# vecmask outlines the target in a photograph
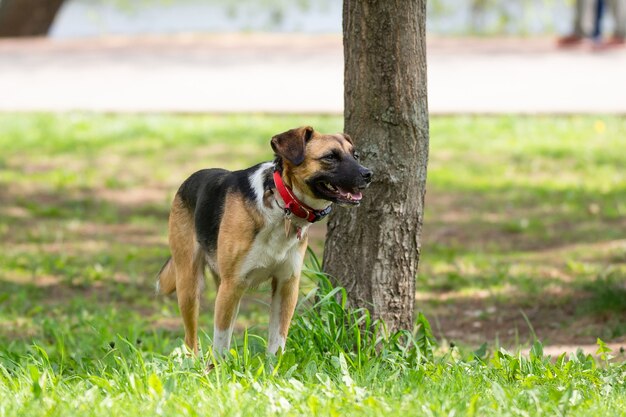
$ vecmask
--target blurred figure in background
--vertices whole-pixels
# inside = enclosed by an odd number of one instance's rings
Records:
[[[623,45],[626,38],[626,0],[576,0],[574,17],[573,32],[569,35],[563,37],[558,40],[558,44],[563,47],[580,45],[587,37],[594,41],[594,47],[600,48]],[[602,41],[602,27],[603,17],[608,2],[613,18],[614,28],[613,35],[605,42]],[[584,28],[590,20],[593,28],[589,31]]]
[[[613,17],[614,24],[614,28],[613,35],[603,44],[608,46],[621,45],[625,44],[626,38],[626,0],[610,0]]]

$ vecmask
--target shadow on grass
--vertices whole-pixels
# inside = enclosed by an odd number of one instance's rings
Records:
[[[625,335],[626,295],[623,285],[626,275],[626,245],[603,247],[623,238],[626,225],[624,187],[614,187],[605,193],[576,188],[557,189],[542,186],[516,185],[511,187],[462,189],[429,187],[423,238],[422,274],[418,279],[418,307],[425,311],[439,336],[451,340],[474,344],[495,340],[511,344],[530,339],[532,332],[525,319],[525,314],[539,337],[549,343],[593,343],[598,336],[607,340],[618,339]],[[174,300],[169,299],[163,303],[153,300],[152,279],[167,256],[166,234],[169,206],[166,201],[167,191],[163,190],[163,200],[104,198],[99,189],[70,189],[62,193],[21,190],[0,195],[0,234],[3,240],[2,269],[5,280],[0,281],[0,293],[12,295],[3,299],[2,315],[14,324],[23,322],[26,327],[3,325],[0,337],[8,339],[25,339],[29,337],[28,323],[33,323],[36,335],[49,323],[87,316],[117,317],[116,322],[96,320],[95,327],[109,335],[106,325],[123,333],[125,325],[140,334],[155,329],[178,337],[182,333]],[[242,306],[242,324],[252,325],[266,319],[266,309],[252,302]]]
[[[14,221],[26,222],[41,219],[70,220],[77,219],[88,221],[105,223],[127,223],[138,217],[152,219],[167,220],[169,212],[169,206],[165,201],[167,193],[163,192],[163,203],[158,204],[151,201],[132,203],[127,203],[120,201],[110,201],[100,196],[101,190],[93,189],[81,190],[69,190],[65,192],[22,192],[14,196],[8,195],[0,200],[4,206],[3,213]]]
[[[516,251],[539,251],[581,244],[623,239],[626,228],[626,187],[612,189],[606,192],[577,189],[556,190],[544,186],[517,186],[495,189],[457,190],[430,188],[426,203],[427,211],[425,218],[423,237],[428,242],[452,247],[467,251],[507,252]]]
[[[606,341],[622,342],[626,343],[626,321],[626,291],[623,280],[613,279],[600,279],[586,283],[571,283],[565,292],[555,291],[538,294],[530,294],[518,291],[506,294],[501,294],[485,291],[441,293],[439,297],[432,293],[422,294],[418,297],[417,308],[426,313],[433,325],[433,331],[438,338],[457,343],[479,345],[485,342],[501,344],[508,347],[532,342],[535,335],[547,344],[569,345],[584,344],[594,344],[598,336]],[[563,283],[554,279],[551,288],[561,288]]]

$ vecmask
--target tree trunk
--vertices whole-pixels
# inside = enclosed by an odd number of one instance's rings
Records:
[[[64,0],[0,0],[0,37],[15,37],[42,36],[47,34]]]
[[[363,164],[374,171],[372,184],[365,194],[361,207],[356,209],[338,208],[330,217],[324,254],[324,269],[338,283],[346,288],[351,306],[367,307],[375,318],[383,318],[390,330],[413,329],[414,315],[415,284],[420,252],[420,243],[428,152],[429,130],[427,103],[425,30],[426,0],[344,0],[343,23],[345,66],[345,132],[352,136],[360,153]]]

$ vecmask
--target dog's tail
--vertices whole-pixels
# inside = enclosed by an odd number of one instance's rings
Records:
[[[171,257],[165,262],[157,276],[156,289],[157,294],[161,294],[165,295],[174,292],[176,289],[176,280],[175,267]]]

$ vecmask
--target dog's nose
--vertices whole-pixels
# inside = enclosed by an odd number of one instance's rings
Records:
[[[363,178],[368,184],[371,183],[371,179],[373,174],[371,170],[366,168],[361,171],[361,174]]]

